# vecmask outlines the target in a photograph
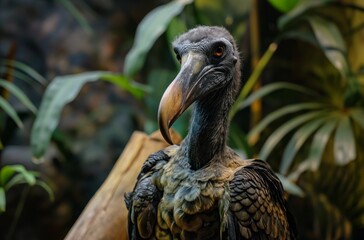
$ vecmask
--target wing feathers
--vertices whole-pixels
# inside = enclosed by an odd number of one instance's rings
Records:
[[[284,192],[281,183],[270,168],[268,164],[260,160],[254,160],[251,164],[244,167],[236,172],[233,179],[230,183],[231,199],[229,208],[233,216],[235,222],[234,226],[238,229],[241,239],[295,239],[294,225],[287,212],[285,200],[283,196]]]
[[[159,151],[149,156],[147,160],[146,160],[138,177],[138,181],[134,188],[133,192],[125,194],[125,202],[129,211],[128,223],[129,239],[148,239],[152,238],[155,231],[155,227],[157,220],[157,209],[162,193],[156,186],[152,178],[152,173],[158,170],[162,165],[168,161],[170,157],[163,151]]]

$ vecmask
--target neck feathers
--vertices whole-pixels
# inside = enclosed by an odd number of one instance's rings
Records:
[[[226,142],[228,131],[228,118],[229,112],[234,101],[235,101],[236,93],[239,88],[234,86],[234,80],[233,78],[229,85],[224,88],[219,89],[207,97],[196,102],[194,106],[191,125],[188,136],[186,138],[183,144],[190,160],[191,168],[195,170],[200,169],[213,159],[217,159],[224,154],[226,147]]]

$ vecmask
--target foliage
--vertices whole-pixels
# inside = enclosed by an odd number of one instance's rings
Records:
[[[159,36],[166,31],[168,24],[171,22],[172,18],[179,14],[183,9],[185,5],[190,4],[193,0],[174,0],[167,4],[161,6],[155,9],[148,14],[142,21],[139,25],[137,29],[133,47],[129,52],[126,57],[124,69],[124,73],[128,76],[133,76],[136,72],[140,70],[144,62],[145,56]]]
[[[60,115],[62,108],[76,97],[82,86],[88,82],[94,81],[100,79],[108,81],[120,87],[131,94],[139,100],[149,89],[145,86],[129,80],[140,69],[143,64],[145,56],[158,37],[165,31],[167,26],[174,16],[180,13],[185,5],[192,2],[188,0],[177,0],[162,6],[149,13],[145,19],[140,24],[137,30],[136,38],[133,47],[127,55],[124,69],[125,75],[120,75],[103,72],[89,72],[70,76],[56,77],[47,88],[35,122],[32,129],[31,142],[34,162],[42,162],[42,158],[45,153],[51,139],[52,134],[57,126],[60,119]],[[69,1],[61,1],[66,3]]]
[[[352,85],[358,85],[358,80],[354,77],[359,73],[354,73],[349,69],[346,46],[343,37],[335,23],[326,20],[318,16],[304,15],[296,15],[296,18],[300,18],[309,23],[319,46],[327,58],[340,74],[339,83],[346,87],[346,91],[343,96],[341,91],[323,92],[327,97],[321,97],[320,94],[308,89],[304,90],[305,94],[310,94],[312,97],[306,102],[292,104],[271,113],[250,132],[247,137],[258,135],[269,125],[274,121],[290,113],[299,111],[303,113],[289,120],[274,131],[265,142],[260,153],[261,158],[266,159],[276,145],[289,133],[294,129],[297,129],[286,147],[284,151],[280,169],[282,174],[286,174],[295,156],[308,138],[313,134],[313,139],[307,160],[300,164],[298,172],[291,173],[298,177],[297,174],[307,169],[317,170],[325,148],[328,141],[332,133],[335,132],[334,141],[334,155],[336,163],[341,165],[346,164],[356,158],[356,143],[352,124],[363,125],[358,115],[363,115],[364,111],[364,106],[360,104],[357,89],[352,93]],[[303,87],[282,82],[280,86],[275,83],[264,87],[249,97],[253,100],[277,89],[275,86],[282,88],[295,87],[297,90]],[[348,103],[352,98],[356,98],[353,102]],[[247,101],[244,105],[245,107],[251,102]],[[294,18],[290,20],[296,22],[299,21]],[[307,7],[301,4],[298,8]]]
[[[269,0],[270,3],[277,9],[282,12],[287,12],[291,10],[291,9],[295,7],[295,5],[300,1],[296,0]]]
[[[42,162],[42,158],[47,150],[52,135],[59,122],[62,108],[76,97],[83,85],[89,82],[96,81],[100,79],[111,82],[134,95],[137,98],[141,98],[146,88],[143,88],[141,84],[135,84],[122,75],[113,74],[106,72],[98,71],[96,72],[89,72],[73,75],[57,77],[51,82],[44,94],[42,102],[32,128],[31,141],[33,156],[33,160],[38,163]]]
[[[265,136],[268,128],[268,137],[262,138],[263,144],[260,149],[259,158],[268,159],[269,155],[276,159],[282,147],[282,156],[280,162],[280,173],[292,181],[299,182],[311,204],[313,211],[313,220],[317,225],[311,227],[318,230],[315,234],[318,239],[351,239],[354,227],[361,229],[364,225],[361,219],[364,215],[362,204],[364,197],[359,189],[350,187],[355,185],[354,179],[346,177],[352,174],[356,176],[355,181],[361,181],[362,152],[359,146],[361,136],[364,130],[363,125],[364,108],[363,89],[359,82],[360,70],[354,71],[348,59],[348,50],[340,24],[335,18],[322,14],[324,7],[328,7],[333,1],[301,1],[293,9],[279,19],[278,24],[282,32],[276,40],[278,48],[283,47],[279,44],[286,39],[293,39],[313,45],[319,54],[312,56],[318,58],[327,58],[307,63],[302,60],[301,73],[305,81],[300,85],[287,82],[277,82],[266,85],[250,95],[239,103],[240,108],[249,106],[252,102],[273,92],[285,90],[291,91],[291,95],[296,95],[293,102],[288,104],[274,111],[269,112],[262,121],[255,126],[247,135],[249,144],[255,144],[258,136]],[[312,84],[314,80],[320,84]],[[364,11],[358,6],[357,10]],[[351,201],[347,201],[349,194]]]
[[[249,66],[251,55],[244,45],[246,41],[259,41],[264,51],[257,64],[243,74],[245,84],[231,112],[230,138],[232,146],[245,156],[252,158],[255,152],[259,152],[259,157],[270,161],[279,171],[278,175],[287,191],[295,196],[301,196],[299,207],[309,205],[309,210],[298,217],[300,228],[313,233],[315,239],[350,239],[355,228],[363,228],[363,180],[361,174],[364,153],[360,147],[364,130],[364,116],[363,85],[358,78],[364,73],[354,69],[348,58],[350,47],[347,43],[348,34],[356,29],[348,31],[343,27],[349,23],[341,19],[344,10],[330,12],[333,8],[337,9],[339,1],[331,0],[304,0],[300,1],[270,0],[257,9],[248,1],[242,1],[175,0],[160,6],[149,12],[138,26],[132,47],[126,56],[123,75],[103,71],[56,77],[48,86],[39,109],[32,131],[31,140],[34,159],[39,162],[44,154],[60,119],[61,111],[66,104],[74,99],[84,84],[98,80],[103,80],[115,84],[143,103],[145,108],[145,131],[152,132],[157,128],[155,113],[158,107],[158,102],[165,88],[178,71],[178,65],[170,56],[173,52],[169,44],[179,34],[187,29],[200,24],[213,25],[223,25],[231,31],[243,49],[245,65]],[[30,69],[18,62],[3,60],[0,64],[0,73],[7,72],[7,66],[11,63],[14,69],[14,76],[44,84],[45,80]],[[284,14],[278,20],[276,26],[271,21],[268,28],[264,24],[265,16],[259,26],[247,21],[251,13],[266,8],[273,11],[269,4]],[[248,132],[247,130],[249,112],[247,108],[260,99],[264,101],[263,119]],[[11,83],[1,80],[0,85],[15,96],[32,112],[36,110],[30,101]],[[91,28],[71,1],[58,0],[88,32]],[[279,34],[272,39],[252,39],[252,29],[260,26],[262,35],[271,28],[279,29]],[[22,123],[19,117],[11,111],[11,106],[5,106],[0,99],[0,106],[20,127]],[[183,134],[188,124],[188,113],[173,125]],[[287,72],[296,72],[290,80],[286,72],[282,71],[272,78],[269,73],[280,70],[278,65],[284,65]],[[288,56],[294,49],[296,55],[295,66],[290,65]],[[363,10],[351,3],[351,9]],[[309,219],[307,224],[301,224],[304,218]],[[0,199],[6,192],[0,189]],[[257,82],[263,85],[256,91]],[[340,2],[340,6],[346,8],[345,4]],[[303,238],[310,236],[304,232]],[[137,83],[134,79],[147,84]],[[277,158],[277,167],[273,164]],[[280,62],[283,57],[286,62]]]
[[[237,112],[247,106],[248,106],[260,96],[256,94],[252,97],[248,99],[246,99],[249,93],[251,93],[254,86],[258,81],[260,76],[272,57],[277,48],[277,47],[276,43],[272,43],[264,54],[261,58],[256,67],[243,87],[236,101],[231,110],[230,117],[231,120]],[[266,94],[264,92],[264,91],[260,93]],[[269,90],[267,91],[271,91],[273,90]]]
[[[53,192],[47,183],[40,179],[39,178],[39,172],[30,171],[26,170],[22,165],[8,165],[1,168],[0,173],[0,214],[6,210],[6,192],[16,185],[22,184],[26,184],[31,187],[34,186],[38,186],[44,189],[48,194],[51,201],[53,201],[54,197]]]
[[[0,107],[16,124],[21,130],[23,127],[23,123],[18,114],[14,108],[8,101],[9,95],[12,94],[19,101],[29,110],[34,114],[38,111],[32,102],[19,87],[18,87],[10,80],[14,77],[16,77],[20,80],[22,80],[30,84],[34,82],[41,84],[44,84],[45,82],[44,78],[40,75],[33,69],[25,64],[15,60],[9,59],[0,59],[0,76],[4,76],[6,77],[0,78],[0,87],[2,90],[0,97]],[[0,139],[0,145],[2,149],[2,143]]]

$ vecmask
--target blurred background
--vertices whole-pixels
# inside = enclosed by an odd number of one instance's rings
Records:
[[[301,239],[363,239],[364,235],[364,19],[364,2],[360,0],[177,0],[170,1],[152,0],[116,1],[74,0],[0,0],[0,239],[63,239],[87,203],[107,176],[134,130],[140,130],[149,134],[157,130],[157,108],[161,96],[180,68],[170,44],[176,36],[197,25],[217,25],[226,27],[235,37],[241,52],[243,90],[232,110],[229,145],[246,158],[258,157],[268,161],[283,182],[292,212],[296,219]],[[189,111],[172,126],[184,137],[188,128]]]

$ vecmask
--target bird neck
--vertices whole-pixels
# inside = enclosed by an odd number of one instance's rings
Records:
[[[229,94],[229,88],[224,88],[216,91],[203,99],[196,101],[193,109],[191,126],[188,134],[183,144],[186,148],[186,152],[190,161],[191,168],[195,170],[200,169],[213,159],[214,157],[223,155],[226,148],[226,141],[228,130],[228,115],[233,101]]]

